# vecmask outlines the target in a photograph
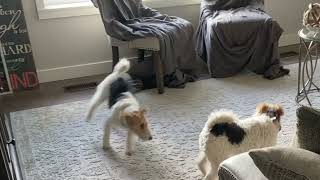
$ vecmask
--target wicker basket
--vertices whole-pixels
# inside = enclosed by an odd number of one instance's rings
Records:
[[[304,26],[313,30],[315,30],[320,31],[320,4],[318,3],[313,3],[315,4],[310,4],[308,8],[305,12],[304,14],[303,23]]]

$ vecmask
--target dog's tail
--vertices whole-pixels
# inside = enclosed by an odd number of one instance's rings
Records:
[[[206,124],[206,125],[210,130],[217,124],[230,124],[235,122],[239,119],[238,118],[232,111],[223,110],[218,111],[214,112],[213,112],[209,115],[208,120]]]
[[[117,73],[119,74],[128,72],[130,68],[130,63],[128,59],[124,58],[122,59],[116,64],[114,68],[113,73]]]
[[[86,120],[88,121],[91,120],[95,111],[110,95],[111,85],[115,82],[120,78],[124,77],[124,76],[128,71],[130,68],[130,62],[126,59],[121,59],[116,65],[114,68],[113,72],[104,79],[98,86],[95,93],[90,102],[88,111],[86,116]]]

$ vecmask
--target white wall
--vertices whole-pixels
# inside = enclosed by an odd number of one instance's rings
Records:
[[[298,41],[297,32],[302,26],[302,21],[303,13],[307,7],[309,3],[315,2],[319,2],[319,0],[265,0],[266,9],[269,14],[271,14],[274,19],[278,21],[278,22],[284,30],[285,31],[280,40],[280,45],[283,46],[297,43]]]
[[[100,16],[96,15],[56,19],[44,20],[39,20],[37,16],[36,8],[34,0],[23,0],[24,9],[30,37],[33,49],[36,66],[38,70],[40,82],[45,82],[73,78],[92,75],[104,73],[110,71],[112,54],[108,38],[105,33],[103,25],[101,21]],[[307,4],[305,0],[266,0],[266,5],[268,10],[272,15],[281,25],[285,30],[285,42],[294,43],[296,39],[296,31],[300,28],[302,13]],[[161,9],[159,10],[165,13],[182,17],[192,22],[196,28],[198,23],[199,13],[199,5],[192,5],[194,6],[177,7]],[[121,51],[121,55],[131,56],[134,54],[130,51]]]

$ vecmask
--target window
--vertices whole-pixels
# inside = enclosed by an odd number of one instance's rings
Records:
[[[36,0],[36,2],[38,14],[39,19],[44,19],[59,18],[77,16],[86,15],[99,14],[98,10],[94,7],[91,1],[92,0]]]
[[[98,14],[99,12],[93,5],[91,1],[92,0],[34,0],[36,1],[39,19],[43,19],[58,18],[75,16],[88,15]],[[201,0],[143,0],[145,5],[146,5],[153,8],[161,8],[166,7],[179,6],[199,4]]]
[[[44,0],[45,7],[46,6],[53,6],[67,4],[71,4],[84,3],[88,3],[91,1],[89,0]]]

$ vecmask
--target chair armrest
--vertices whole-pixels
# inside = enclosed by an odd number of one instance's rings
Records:
[[[244,154],[237,155],[230,158],[224,161],[220,164],[218,172],[219,176],[219,180],[268,180],[256,166],[252,159],[249,155],[248,153],[242,153]]]

